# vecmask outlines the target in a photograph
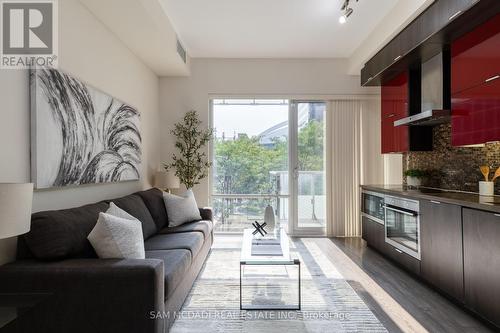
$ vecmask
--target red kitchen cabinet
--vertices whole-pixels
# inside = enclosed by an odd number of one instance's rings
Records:
[[[459,146],[477,144],[500,140],[500,78],[465,90],[452,96],[452,145]]]
[[[500,13],[478,28],[454,41],[452,45],[451,81],[452,101],[452,145],[457,146],[479,144],[500,140]]]
[[[409,148],[409,135],[407,126],[394,127],[394,121],[406,117],[408,114],[408,72],[403,72],[388,83],[383,85],[381,89],[381,112],[382,116],[381,123],[381,147],[382,153],[406,152]]]

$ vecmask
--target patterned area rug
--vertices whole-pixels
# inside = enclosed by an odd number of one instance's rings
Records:
[[[290,242],[292,257],[301,259],[302,305],[301,311],[239,311],[240,294],[239,281],[240,238],[234,237],[235,242],[220,244],[216,236],[216,241],[204,268],[200,274],[170,332],[285,332],[289,333],[302,332],[387,332],[384,327],[312,240],[298,239]],[[297,272],[293,266],[259,267],[244,269],[244,284],[243,299],[250,304],[257,303],[291,305],[297,302]]]

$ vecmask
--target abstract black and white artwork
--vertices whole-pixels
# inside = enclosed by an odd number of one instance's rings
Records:
[[[140,114],[136,109],[80,81],[61,71],[54,69],[38,68],[30,71],[32,142],[31,146],[32,162],[32,180],[38,189],[100,183],[136,180],[140,179],[141,152]]]

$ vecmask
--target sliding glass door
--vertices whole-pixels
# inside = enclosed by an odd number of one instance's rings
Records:
[[[251,228],[254,221],[264,222],[266,216],[272,211],[275,217],[275,225],[281,225],[292,235],[317,235],[324,234],[326,217],[325,170],[325,103],[318,101],[296,101],[263,99],[215,99],[210,101],[211,109],[211,121],[216,135],[211,146],[211,153],[213,165],[211,179],[211,199],[216,221],[216,232],[241,232],[246,228]]]
[[[212,143],[211,154],[213,164],[211,182],[211,200],[216,221],[216,232],[242,232],[246,228],[252,228],[252,222],[264,223],[266,212],[274,212],[275,224],[288,228],[289,215],[288,160],[288,128],[289,106],[288,100],[226,99],[213,99],[211,103],[211,115],[215,136]],[[268,229],[274,227],[269,224]]]
[[[291,125],[289,129],[290,145],[289,163],[292,171],[291,194],[291,210],[290,233],[296,235],[324,235],[326,223],[326,153],[325,149],[326,143],[326,104],[321,101],[291,101],[289,115]]]

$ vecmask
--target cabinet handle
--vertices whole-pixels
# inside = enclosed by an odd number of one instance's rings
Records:
[[[391,118],[395,116],[394,112],[393,114],[389,114],[387,117],[387,118]]]
[[[441,204],[441,202],[433,200],[430,200],[431,203],[436,204]]]
[[[485,83],[495,80],[499,78],[500,78],[500,75],[497,75],[493,76],[485,80]]]
[[[453,19],[462,13],[462,11],[460,10],[456,12],[456,13],[449,17],[449,21],[453,20]]]
[[[400,60],[399,59],[403,56],[399,55],[398,56],[394,58],[394,61]]]
[[[494,214],[494,216],[499,217],[500,217],[500,214]]]
[[[393,249],[400,254],[401,254],[403,253],[404,252],[396,248]]]

